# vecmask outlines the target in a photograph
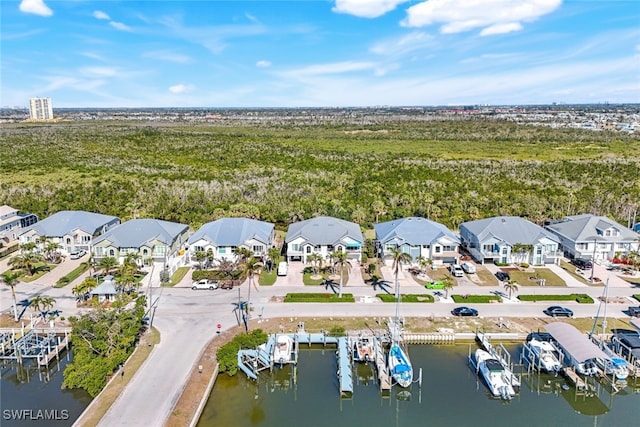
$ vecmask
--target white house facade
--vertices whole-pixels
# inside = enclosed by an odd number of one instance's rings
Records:
[[[500,216],[462,223],[460,227],[461,242],[463,246],[478,263],[494,262],[506,264],[515,263],[526,263],[534,265],[557,264],[562,256],[560,249],[560,241],[555,235],[541,227],[523,218],[510,216]]]
[[[362,250],[364,243],[363,235],[358,224],[331,217],[322,216],[291,224],[288,229],[285,241],[287,252],[286,256],[288,261],[301,261],[305,264],[310,254],[318,254],[328,261],[331,253],[338,251],[347,253],[348,259],[360,262],[362,257]]]
[[[212,258],[219,260],[237,261],[236,248],[248,248],[256,258],[264,258],[267,254],[269,249],[273,247],[275,239],[275,231],[274,224],[247,218],[222,218],[205,224],[192,234],[188,241],[191,261],[194,261],[194,255],[198,252],[210,253]]]
[[[416,217],[408,217],[387,222],[375,224],[376,244],[378,256],[386,263],[390,262],[389,254],[398,247],[402,252],[407,253],[415,260],[419,257],[431,260],[434,265],[440,265],[444,263],[457,263],[460,255],[459,251],[460,239],[444,225],[424,218]]]
[[[38,220],[37,216],[33,214],[20,214],[18,210],[6,205],[2,205],[0,208],[0,241],[6,244],[7,243],[17,240],[24,229],[29,226],[35,224]]]
[[[612,259],[617,256],[624,256],[633,251],[639,251],[640,235],[632,230],[606,217],[587,214],[566,217],[563,221],[547,225],[545,228],[559,238],[564,254],[569,258],[580,258],[605,261]]]
[[[172,273],[185,263],[185,248],[187,243],[189,227],[184,224],[154,219],[134,219],[116,226],[95,240],[93,247],[94,259],[98,262],[102,259],[108,257],[114,258],[121,264],[130,253],[137,255],[139,264],[145,263],[150,260]]]
[[[34,242],[42,251],[44,247],[44,240],[58,244],[61,252],[67,254],[81,249],[89,252],[95,239],[120,223],[119,217],[84,211],[60,211],[24,229],[20,235],[20,243]]]

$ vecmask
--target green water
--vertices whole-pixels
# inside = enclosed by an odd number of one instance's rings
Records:
[[[468,367],[466,361],[470,345],[449,346],[414,346],[410,348],[410,356],[417,374],[419,368],[423,369],[423,388],[414,383],[409,394],[396,387],[387,398],[381,396],[368,365],[357,366],[353,399],[339,399],[335,349],[315,350],[301,349],[297,373],[297,383],[293,385],[291,368],[284,368],[271,375],[263,372],[261,381],[254,383],[241,374],[231,378],[224,374],[219,376],[197,426],[272,427],[296,426],[313,427],[336,427],[385,426],[402,427],[425,426],[484,426],[491,427],[510,426],[573,426],[626,427],[640,425],[640,383],[629,382],[621,391],[612,395],[605,386],[599,386],[594,396],[588,397],[576,394],[574,388],[562,391],[563,379],[545,375],[535,375],[525,378],[519,395],[511,401],[505,402],[491,398],[486,387]],[[516,358],[516,346],[508,348]]]

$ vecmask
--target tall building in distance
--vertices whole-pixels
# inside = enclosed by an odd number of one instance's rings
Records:
[[[53,112],[51,98],[30,98],[30,120],[53,120]]]

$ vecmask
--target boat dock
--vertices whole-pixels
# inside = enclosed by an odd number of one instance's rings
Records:
[[[25,359],[36,359],[39,366],[46,366],[55,358],[59,358],[60,353],[69,347],[71,328],[43,328],[41,329],[31,329],[27,331],[19,329],[4,330],[0,331],[0,359],[9,360],[15,360],[21,365]]]
[[[340,392],[342,397],[347,397],[353,394],[353,387],[352,364],[351,352],[348,338],[344,337],[340,337],[338,340],[338,348],[337,352],[338,362],[338,371]]]
[[[500,362],[500,363],[510,374],[511,385],[516,392],[520,390],[521,380],[514,374],[514,367],[511,361],[511,355],[501,343],[496,348],[492,345],[487,335],[483,333],[477,332],[475,338],[482,348],[490,354],[494,358]],[[471,359],[474,359],[469,354],[469,359],[473,367],[477,369],[476,363]]]

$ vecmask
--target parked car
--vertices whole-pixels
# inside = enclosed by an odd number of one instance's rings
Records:
[[[82,258],[86,253],[86,251],[82,249],[78,250],[77,250],[70,252],[69,256],[71,260],[74,260]]]
[[[584,270],[592,269],[593,265],[591,261],[587,259],[579,258],[577,258],[572,260],[572,264],[581,269]]]
[[[461,266],[456,264],[450,264],[449,266],[449,270],[451,274],[455,277],[462,277],[464,276],[464,272]]]
[[[283,261],[278,264],[278,268],[277,273],[278,276],[286,276],[288,271],[288,263]]]
[[[476,309],[464,306],[460,307],[458,307],[454,308],[451,312],[454,316],[471,316],[473,317],[478,316],[478,312]]]
[[[463,262],[461,265],[462,268],[464,272],[468,274],[472,274],[476,273],[476,269],[475,265],[469,262]]]
[[[631,317],[640,317],[640,306],[631,306],[628,308],[628,312]]]
[[[195,290],[199,290],[204,289],[209,290],[213,290],[217,289],[219,285],[217,281],[215,281],[208,279],[202,279],[198,281],[197,281],[192,284],[192,289]]]
[[[234,286],[234,280],[224,280],[220,282],[220,288],[223,289],[228,290],[232,290]]]
[[[553,317],[563,316],[566,317],[573,317],[573,311],[567,308],[559,306],[551,306],[549,307],[543,311],[546,315]]]
[[[428,289],[444,289],[445,285],[443,281],[439,280],[437,280],[435,281],[427,282],[424,286]]]
[[[501,270],[495,273],[495,277],[500,281],[506,282],[510,281],[510,276],[508,273]]]

